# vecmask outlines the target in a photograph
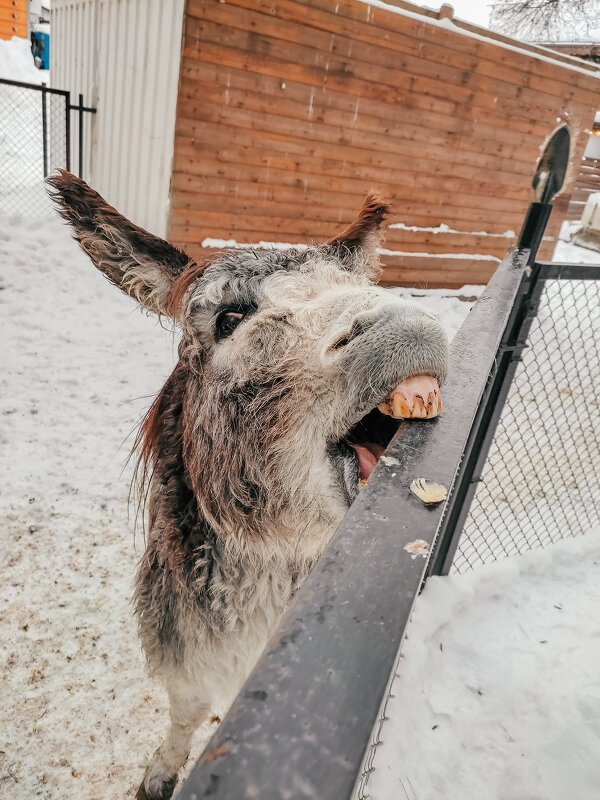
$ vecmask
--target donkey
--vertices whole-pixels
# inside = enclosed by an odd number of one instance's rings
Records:
[[[433,416],[439,412],[439,388],[447,372],[448,342],[439,320],[416,304],[397,298],[376,285],[379,233],[389,207],[370,193],[356,221],[328,244],[281,250],[237,249],[204,264],[129,222],[83,181],[64,171],[49,180],[60,213],[72,227],[75,238],[104,276],[147,310],[176,320],[182,331],[178,362],[150,409],[140,429],[141,469],[148,490],[147,542],[136,576],[135,604],[140,636],[151,671],[165,682],[169,697],[171,722],[166,738],[147,767],[137,798],[164,800],[172,795],[180,768],[187,759],[193,730],[219,705],[229,705],[251,669],[300,584],[311,570],[397,429],[400,416]],[[410,407],[408,414],[399,409],[398,398]]]

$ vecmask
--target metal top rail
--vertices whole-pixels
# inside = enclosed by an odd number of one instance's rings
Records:
[[[8,79],[0,78],[0,83],[14,86],[24,88],[60,95],[67,96],[70,94],[68,90],[62,90],[49,87],[45,83],[38,84],[12,80]]]
[[[540,269],[540,276],[544,279],[592,280],[599,280],[600,265],[594,264],[569,263],[553,262],[536,262],[537,267]]]
[[[69,104],[69,109],[84,112],[97,113],[96,107],[83,106],[83,95],[79,93],[79,103],[75,105],[70,103],[70,98],[71,92],[68,90],[63,90],[47,86],[45,83],[38,84],[12,80],[8,79],[0,78],[0,84],[7,85],[34,90],[66,97]]]
[[[178,795],[181,800],[210,796],[216,798],[309,798],[321,800],[342,800],[352,794],[413,604],[424,577],[427,559],[406,551],[412,542],[422,539],[424,551],[431,550],[444,508],[424,506],[408,489],[413,479],[421,477],[452,486],[478,410],[497,369],[496,357],[517,296],[529,272],[527,251],[509,253],[453,341],[449,378],[444,388],[444,414],[436,420],[403,423],[376,472],[348,513],[323,557],[304,583],[273,639]]]

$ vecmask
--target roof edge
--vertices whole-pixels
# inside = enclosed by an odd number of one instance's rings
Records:
[[[466,35],[481,37],[496,42],[500,45],[528,53],[543,60],[549,60],[565,67],[579,71],[592,77],[599,77],[600,65],[558,52],[545,45],[527,43],[517,39],[509,37],[455,17],[452,5],[444,3],[438,11],[434,9],[403,0],[358,0],[365,4],[418,17],[425,17],[434,23],[440,24],[448,28],[455,28],[458,33],[462,32]]]

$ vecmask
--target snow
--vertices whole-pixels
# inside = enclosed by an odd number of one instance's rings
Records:
[[[0,83],[0,214],[4,215],[34,209],[38,212],[49,211],[49,204],[41,188],[43,177],[43,163],[42,109],[39,91]],[[26,39],[14,37],[9,41],[0,40],[0,78],[39,84],[47,81],[48,73],[38,70],[34,65],[30,44]],[[57,107],[50,95],[47,102],[50,122],[55,118]],[[52,146],[48,155],[52,158]]]
[[[292,247],[299,250],[307,249],[308,245],[299,243],[293,243],[266,241],[261,241],[253,243],[240,243],[233,239],[226,240],[207,237],[202,242],[202,247],[221,249],[275,249],[284,250]],[[435,253],[394,250],[378,247],[377,251],[378,255],[430,258],[457,259],[484,260],[490,260],[498,263],[501,259],[487,254],[479,254]]]
[[[365,795],[371,800],[447,800],[451,798],[469,800],[597,800],[600,781],[600,683],[597,678],[600,661],[600,529],[576,539],[564,540],[545,549],[487,565],[463,575],[429,579],[417,602],[385,710],[386,719],[378,732],[382,744],[377,745]]]
[[[484,236],[504,238],[516,238],[515,232],[511,230],[499,234],[495,233],[490,233],[486,231],[461,231],[450,228],[445,222],[435,227],[428,227],[408,226],[404,223],[400,222],[388,225],[389,229],[399,229],[407,231],[419,232],[430,232],[435,234],[442,233],[459,234],[477,236]]]
[[[132,613],[130,588],[141,543],[134,545],[133,522],[127,515],[127,495],[132,466],[126,463],[133,429],[175,362],[173,334],[136,310],[134,305],[96,272],[57,218],[27,220],[13,217],[0,220],[1,319],[4,350],[0,403],[0,446],[4,457],[0,465],[0,535],[4,566],[0,597],[0,794],[19,800],[41,797],[45,800],[133,798],[133,788],[166,728],[168,713],[163,690],[146,676]]]
[[[546,381],[542,398],[560,403],[562,394],[594,397],[593,368],[584,369],[580,359],[573,359],[573,343],[598,329],[594,287],[549,282],[531,333],[532,348],[525,353],[507,402],[514,420],[498,428],[459,550],[468,546],[464,535],[473,533],[472,521],[478,515],[492,527],[486,532],[487,551],[468,555],[476,569],[429,580],[418,598],[380,720],[375,729],[358,796],[375,800],[431,800],[459,797],[463,800],[596,800],[600,781],[600,685],[597,676],[600,657],[600,528],[579,536],[578,521],[593,511],[597,497],[597,447],[573,447],[573,441],[595,441],[593,402],[588,416],[571,421],[572,438],[564,435],[564,416],[539,414],[527,400],[537,380],[543,380],[550,362],[553,380]],[[554,256],[557,261],[600,263],[600,256],[567,241],[580,223],[564,223]],[[504,554],[494,538],[508,533],[509,550],[538,549],[488,564],[477,563]],[[496,487],[492,474],[496,460],[512,477]],[[547,481],[541,486],[532,479],[537,472]],[[533,343],[543,341],[541,351]]]
[[[572,237],[581,226],[581,221],[575,221],[571,222],[565,221],[562,226],[557,244],[553,256],[553,260],[569,263],[579,263],[600,264],[600,252],[593,249],[575,244],[571,241]]]
[[[488,28],[489,12],[489,6],[492,4],[483,0],[454,0],[449,4],[454,8],[455,17],[477,24],[484,28]]]
[[[31,44],[28,39],[13,36],[10,40],[0,39],[0,78],[17,81],[40,84],[47,81],[47,71],[42,71],[36,68],[31,50]]]
[[[394,256],[413,257],[439,259],[463,259],[489,261],[499,263],[500,259],[494,256],[487,254],[459,253],[434,253],[393,250],[385,248],[378,248],[377,251],[380,255]]]
[[[600,375],[600,338],[593,333],[600,332],[600,284],[595,282],[550,280],[546,284],[528,335],[528,346],[523,350],[484,469],[454,560],[453,570],[460,572],[476,565],[545,545],[564,537],[580,535],[600,522],[600,507],[593,500],[600,497],[600,449],[593,444],[600,440],[600,412],[594,400]],[[573,398],[584,398],[585,413],[572,412]]]
[[[240,243],[233,239],[222,239],[207,237],[202,241],[201,246],[206,248],[221,249],[270,249],[285,250],[291,248],[298,250],[306,250],[309,245],[302,243],[294,243],[266,241],[261,241],[254,243]]]

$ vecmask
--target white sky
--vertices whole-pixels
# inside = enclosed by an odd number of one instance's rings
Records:
[[[484,0],[442,0],[438,5],[442,5],[444,1],[448,4],[453,6],[456,17],[480,25],[484,27],[488,27],[489,10],[488,6],[491,4]],[[424,3],[432,7],[437,7],[437,2],[426,2]]]

